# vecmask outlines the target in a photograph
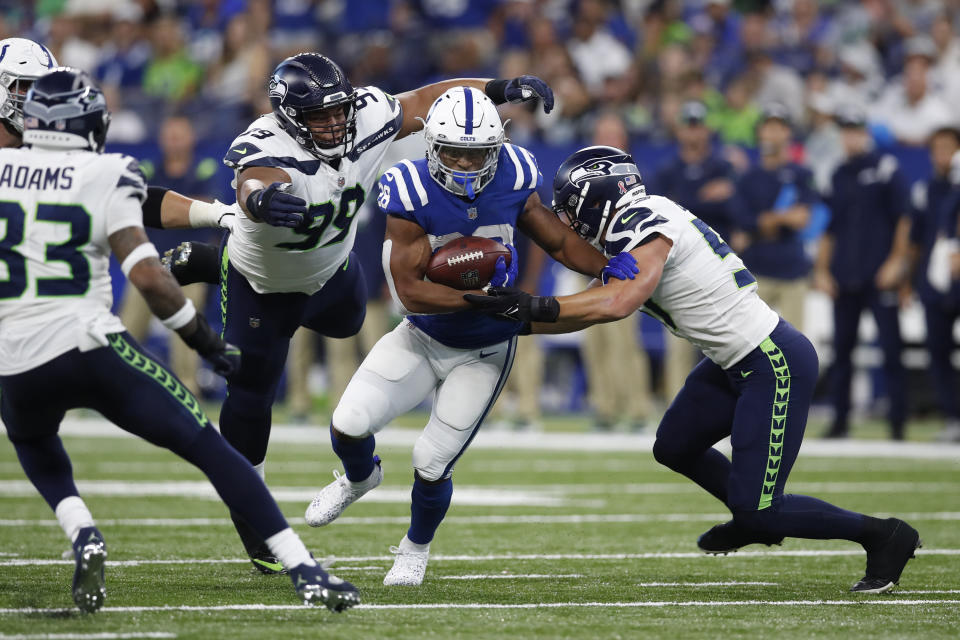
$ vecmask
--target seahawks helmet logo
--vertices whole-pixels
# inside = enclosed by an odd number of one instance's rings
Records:
[[[574,184],[578,184],[584,180],[597,177],[613,175],[639,174],[639,171],[635,164],[627,163],[616,163],[610,160],[602,159],[595,159],[583,164],[571,171],[569,181]]]
[[[269,84],[269,89],[268,98],[277,98],[282,101],[286,95],[288,90],[287,83],[283,80],[275,76],[274,75]]]

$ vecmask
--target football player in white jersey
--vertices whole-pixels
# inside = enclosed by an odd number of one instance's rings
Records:
[[[669,199],[647,194],[633,159],[626,152],[610,147],[588,147],[573,154],[561,165],[554,182],[554,209],[581,235],[612,256],[627,250],[636,260],[639,274],[632,280],[618,280],[571,296],[540,298],[513,289],[491,290],[492,296],[465,296],[480,309],[528,324],[537,333],[561,333],[625,318],[639,309],[659,319],[672,332],[696,345],[707,356],[694,369],[664,416],[657,433],[653,454],[659,462],[685,475],[726,504],[734,518],[699,536],[698,546],[708,553],[726,553],[752,543],[778,544],[786,537],[851,540],[862,544],[867,553],[866,575],[851,587],[852,592],[879,593],[892,589],[920,542],[917,531],[895,518],[883,520],[848,511],[811,497],[784,493],[784,484],[798,454],[818,372],[817,355],[808,339],[776,314],[758,297],[756,280],[729,246],[705,223]],[[731,435],[733,459],[729,459],[712,445]]]
[[[170,372],[144,352],[111,312],[112,294],[109,259],[115,253],[123,271],[167,328],[176,332],[223,376],[233,375],[240,367],[241,353],[213,332],[158,260],[157,252],[143,231],[141,206],[147,187],[135,158],[102,152],[110,118],[103,95],[85,72],[61,66],[35,79],[22,105],[25,147],[0,150],[0,317],[0,414],[23,470],[53,510],[73,547],[76,565],[72,588],[74,602],[85,611],[99,610],[106,595],[103,570],[107,547],[74,483],[71,464],[57,432],[66,410],[79,407],[93,408],[125,430],[176,453],[202,470],[228,505],[255,529],[292,575],[296,590],[305,603],[322,603],[335,611],[360,602],[355,587],[323,572],[285,520],[258,474],[214,429],[194,398]]]
[[[466,84],[501,101],[544,97],[544,109],[552,108],[552,93],[544,82],[527,75],[513,80],[463,79],[437,83],[393,97],[375,87],[354,88],[336,63],[318,53],[302,53],[282,61],[271,74],[268,90],[273,112],[260,117],[233,141],[223,161],[235,170],[236,220],[221,249],[218,265],[225,339],[239,346],[245,355],[239,373],[230,380],[220,419],[222,435],[262,472],[271,424],[271,409],[294,331],[301,325],[333,338],[355,335],[363,323],[367,297],[359,261],[350,257],[356,231],[354,217],[378,176],[379,166],[390,141],[420,129],[429,107],[447,88]],[[238,532],[253,563],[264,573],[280,569],[256,534],[235,517]],[[204,252],[194,243],[197,257]]]
[[[24,38],[9,38],[0,40],[0,126],[0,148],[14,148],[20,146],[23,132],[23,103],[28,90],[36,78],[58,65],[52,53],[43,45]]]
[[[428,156],[414,161],[404,160],[387,170],[379,182],[378,208],[388,216],[382,261],[392,295],[408,318],[377,342],[351,380],[334,411],[330,427],[332,445],[346,471],[318,493],[304,514],[311,527],[330,524],[346,507],[379,484],[383,476],[375,448],[375,433],[431,395],[434,399],[430,418],[413,449],[414,474],[410,526],[395,551],[395,563],[383,580],[385,585],[419,586],[425,576],[430,544],[451,503],[453,469],[484,421],[508,377],[516,350],[517,324],[475,313],[463,299],[461,290],[425,280],[424,275],[433,251],[460,236],[491,237],[511,248],[518,229],[565,266],[587,275],[625,277],[604,256],[566,227],[541,202],[536,190],[543,180],[532,153],[505,140],[503,126],[495,104],[481,92],[466,86],[447,90],[430,108],[424,130]],[[508,270],[503,257],[499,258],[491,284],[502,285],[516,280],[517,258],[514,251]]]

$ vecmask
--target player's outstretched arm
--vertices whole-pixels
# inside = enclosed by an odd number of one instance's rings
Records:
[[[407,312],[416,314],[443,313],[469,309],[470,305],[462,296],[467,292],[424,280],[424,275],[432,254],[431,245],[424,229],[415,222],[388,214],[383,252],[383,264],[388,286],[393,296]],[[471,293],[483,294],[479,289]]]
[[[588,276],[599,277],[602,270],[607,265],[607,259],[602,253],[579,236],[559,219],[551,210],[544,206],[537,193],[533,192],[526,201],[524,208],[517,221],[518,228],[529,237],[553,258],[573,270]]]
[[[113,252],[121,264],[121,268],[132,284],[140,291],[151,310],[167,328],[176,331],[188,346],[192,348],[211,363],[218,374],[228,376],[236,372],[240,363],[240,352],[236,347],[225,342],[210,328],[205,319],[185,297],[172,275],[160,263],[156,249],[149,241],[143,229],[139,227],[126,227],[111,234],[108,239]]]
[[[423,128],[423,122],[431,106],[444,92],[455,87],[466,86],[483,92],[497,105],[507,102],[516,103],[538,98],[542,100],[544,110],[547,114],[552,110],[554,103],[553,91],[546,82],[535,76],[525,75],[513,79],[461,78],[434,83],[396,96],[402,107],[403,119],[397,138],[402,138]]]
[[[294,228],[304,225],[307,212],[306,202],[301,198],[287,192],[292,182],[289,174],[281,169],[264,167],[250,167],[242,170],[237,177],[237,201],[249,218],[255,222],[263,222],[273,226]]]
[[[209,203],[189,198],[164,187],[150,186],[147,190],[147,197],[142,206],[144,226],[162,229],[217,228],[231,228],[236,214],[223,203]]]

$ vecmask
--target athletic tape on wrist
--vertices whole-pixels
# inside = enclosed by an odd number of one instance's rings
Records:
[[[192,301],[187,299],[183,307],[171,316],[160,321],[167,328],[175,331],[187,325],[196,315],[196,310]]]
[[[159,258],[159,253],[153,244],[146,242],[135,247],[127,256],[123,261],[121,265],[121,269],[124,275],[128,277],[130,272],[135,265],[141,261],[148,258],[153,257]]]
[[[220,209],[213,204],[195,200],[191,203],[188,214],[190,226],[194,228],[212,227],[214,228],[219,227]]]

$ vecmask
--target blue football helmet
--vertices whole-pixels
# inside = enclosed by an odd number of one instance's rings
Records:
[[[640,172],[630,154],[617,148],[605,146],[590,146],[575,152],[562,163],[555,175],[553,189],[553,211],[566,221],[575,232],[598,249],[602,240],[600,236],[614,208],[623,195],[635,189],[645,190]]]
[[[84,149],[100,153],[103,149],[110,118],[104,95],[86,72],[70,67],[58,67],[36,79],[28,91],[24,103],[24,130],[23,141],[25,145],[58,149]]]
[[[341,68],[327,57],[316,53],[301,53],[283,60],[274,70],[268,85],[269,98],[275,115],[281,125],[306,151],[324,161],[334,161],[344,156],[352,150],[356,135],[357,94]]]

